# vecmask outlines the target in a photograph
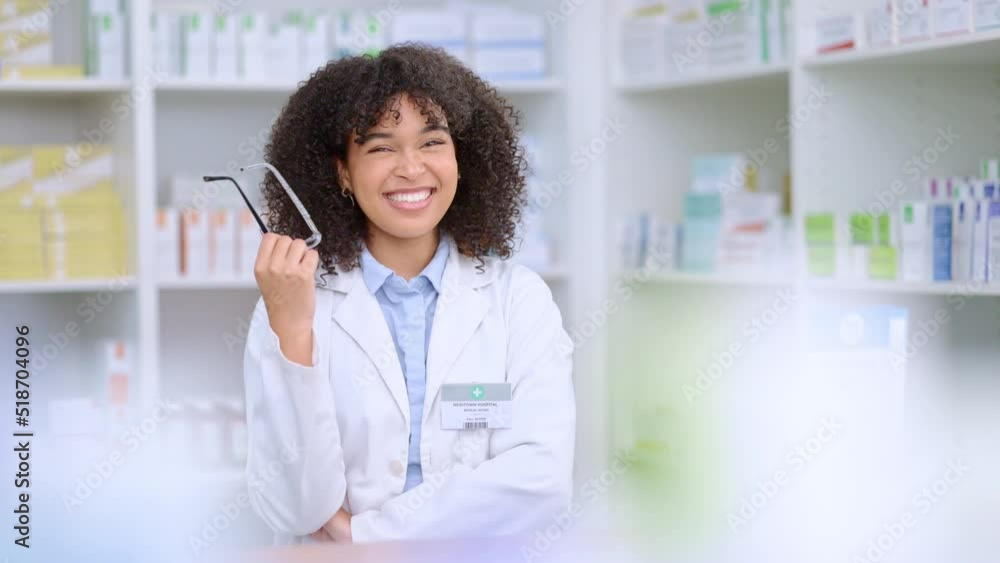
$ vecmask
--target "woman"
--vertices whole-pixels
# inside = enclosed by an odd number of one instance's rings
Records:
[[[274,125],[266,157],[291,185],[323,233],[322,243],[310,251],[303,241],[310,232],[280,186],[270,174],[262,187],[273,231],[263,237],[254,269],[260,293],[244,356],[250,448],[248,466],[251,499],[257,513],[275,531],[277,543],[300,543],[304,537],[340,543],[448,536],[531,535],[570,505],[576,412],[571,377],[571,343],[549,289],[535,272],[503,261],[512,254],[516,221],[524,198],[524,157],[517,143],[518,113],[493,90],[443,50],[406,45],[389,48],[376,57],[354,57],[335,62],[318,71],[293,95]]]

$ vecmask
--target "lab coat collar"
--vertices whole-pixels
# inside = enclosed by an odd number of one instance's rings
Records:
[[[448,243],[449,253],[439,294],[465,287],[476,289],[495,281],[497,274],[497,264],[495,259],[484,259],[482,265],[478,259],[465,257],[459,253],[457,245],[451,235],[443,234]],[[317,271],[316,278],[317,287],[328,289],[342,293],[351,293],[357,284],[364,284],[359,266],[346,271],[338,266],[333,269],[336,274],[332,273],[320,266]]]
[[[430,338],[427,361],[427,374],[424,412],[426,417],[447,372],[458,357],[488,312],[488,302],[477,290],[495,280],[497,275],[496,261],[492,259],[476,260],[461,255],[453,239],[449,238],[449,256],[445,267]],[[393,340],[375,296],[369,292],[359,267],[332,275],[327,274],[323,283],[319,282],[321,275],[317,276],[318,286],[346,294],[344,300],[333,314],[333,320],[354,339],[375,366],[390,392],[407,424],[409,424],[409,407],[405,381]]]

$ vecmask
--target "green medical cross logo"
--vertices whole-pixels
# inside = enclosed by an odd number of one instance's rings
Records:
[[[480,386],[477,385],[472,388],[471,393],[472,397],[477,400],[483,397],[485,393],[484,389]]]

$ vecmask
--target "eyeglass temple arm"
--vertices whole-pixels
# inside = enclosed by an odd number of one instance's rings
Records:
[[[306,242],[308,248],[316,248],[322,239],[322,236],[305,207],[284,178],[276,168],[267,162],[249,165],[241,168],[242,171],[259,168],[265,168],[272,173],[294,204],[305,222],[313,234]]]
[[[256,210],[250,202],[242,189],[238,183],[234,178],[227,176],[204,176],[203,179],[205,182],[226,181],[230,181],[235,185],[244,201],[258,224],[262,233],[268,233],[269,231],[267,227],[260,217]]]

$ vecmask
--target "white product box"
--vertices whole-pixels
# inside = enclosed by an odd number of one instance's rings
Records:
[[[210,257],[210,238],[209,217],[205,212],[195,209],[187,209],[182,212],[181,219],[181,253],[182,275],[187,277],[200,278],[205,277],[211,272]]]
[[[880,5],[868,11],[867,20],[868,33],[867,38],[869,46],[874,47],[887,47],[893,44],[895,34],[894,29],[891,4],[885,0],[879,0]]]
[[[477,13],[472,16],[471,32],[473,67],[477,74],[489,80],[508,79],[532,79],[544,77],[546,72],[545,27],[544,19],[540,16],[508,11],[492,11],[483,13]]]
[[[972,271],[973,241],[975,221],[975,201],[967,196],[954,201],[952,227],[953,231],[952,264],[952,276],[954,281],[959,282],[971,280]]]
[[[546,76],[546,53],[544,47],[481,47],[477,46],[474,51],[474,58],[473,69],[481,77],[486,80],[522,80],[541,79]]]
[[[98,369],[102,379],[102,391],[101,402],[107,405],[110,419],[108,427],[114,437],[118,437],[125,428],[129,419],[130,387],[133,380],[133,356],[130,344],[121,340],[104,339],[98,342]]]
[[[901,206],[900,230],[901,242],[901,269],[900,276],[903,281],[920,282],[930,281],[930,268],[931,264],[930,253],[930,231],[929,208],[927,202],[919,201],[917,202],[904,202]]]
[[[300,77],[305,78],[320,68],[324,67],[332,58],[331,24],[329,16],[325,14],[308,14],[303,17],[301,36],[301,46],[300,50],[301,64],[299,71]]]
[[[237,236],[237,248],[239,255],[237,266],[240,277],[253,280],[253,270],[262,235],[259,227],[250,211],[242,208],[238,213]]]
[[[651,216],[649,220],[648,250],[644,259],[645,263],[641,266],[654,271],[675,271],[676,260],[678,249],[678,225],[673,222],[664,220]]]
[[[335,59],[367,53],[374,54],[389,45],[389,21],[379,19],[378,15],[373,15],[364,10],[355,9],[341,12],[338,14],[334,39],[336,47]]]
[[[390,38],[393,43],[414,42],[426,43],[441,48],[464,63],[468,64],[470,59],[466,43],[467,26],[465,14],[458,12],[451,12],[439,10],[421,10],[414,9],[402,11],[393,18],[390,23]]]
[[[126,23],[124,18],[119,12],[99,12],[89,14],[88,25],[88,72],[90,76],[113,80],[122,79],[125,74],[125,27]]]
[[[233,210],[216,210],[211,212],[210,223],[211,270],[213,275],[228,278],[237,275],[237,212]]]
[[[987,263],[989,239],[989,209],[990,201],[985,199],[977,199],[974,203],[975,210],[973,232],[971,267],[971,280],[982,282],[987,281]]]
[[[470,40],[477,45],[490,44],[496,45],[525,44],[539,44],[544,45],[546,38],[546,24],[543,16],[527,13],[521,13],[510,11],[499,11],[473,14],[471,21]]]
[[[816,39],[815,50],[818,54],[854,49],[857,45],[857,17],[852,14],[842,14],[838,15],[822,17],[817,19],[815,27],[815,35]]]
[[[239,41],[240,73],[243,79],[255,81],[267,79],[269,70],[267,61],[269,26],[267,13],[254,11],[242,14],[240,18]]]
[[[1000,28],[1000,0],[974,0],[974,29],[977,31],[983,31],[993,29]]]
[[[932,0],[932,32],[935,37],[968,33],[971,32],[973,23],[971,0]]]
[[[153,53],[153,65],[156,72],[172,77],[181,76],[180,54],[181,50],[181,15],[175,12],[165,11],[157,11],[152,14],[150,24]]]
[[[281,19],[270,23],[267,36],[267,50],[266,57],[269,78],[274,81],[286,83],[293,83],[299,80],[300,54],[301,16],[293,11]]]
[[[710,2],[708,8],[710,15],[701,32],[707,32],[715,38],[707,46],[709,64],[713,66],[722,66],[732,64],[757,64],[769,62],[766,47],[766,19],[762,12],[764,0],[746,0],[740,9],[733,10],[730,2]]]
[[[213,44],[212,12],[199,12],[184,15],[182,19],[181,50],[181,65],[183,74],[186,78],[203,80],[212,78]]]
[[[180,215],[177,209],[171,208],[162,208],[157,210],[156,235],[158,274],[159,279],[174,279],[180,276],[181,272],[180,253],[181,249],[180,230]]]
[[[987,274],[987,281],[992,285],[1000,285],[1000,200],[990,200],[987,208],[988,212],[987,221],[987,262],[986,266]]]
[[[930,19],[931,19],[930,0],[892,0],[892,12],[894,28],[898,35],[896,42],[901,43],[923,40],[930,38],[931,34]]]
[[[643,17],[626,19],[621,26],[621,65],[623,78],[630,80],[659,77],[665,74],[667,68],[674,68],[676,64],[672,51],[666,46],[667,32],[666,20],[662,18]],[[679,52],[683,55],[683,47]]]
[[[213,47],[213,65],[212,74],[214,79],[221,80],[235,80],[239,75],[239,22],[236,15],[215,15],[213,23],[212,37]]]

